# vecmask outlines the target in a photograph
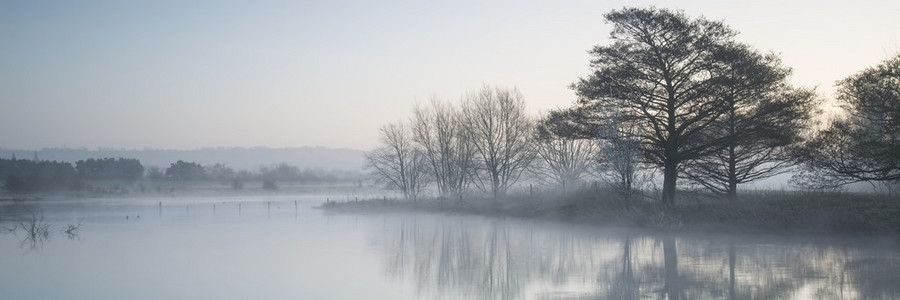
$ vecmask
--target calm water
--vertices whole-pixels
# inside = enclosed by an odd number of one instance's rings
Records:
[[[277,197],[163,198],[68,200],[0,204],[0,299],[503,299],[785,299],[900,299],[900,243],[894,238],[826,238],[759,236],[664,235],[535,221],[432,214],[335,214],[310,208],[324,201],[325,196],[281,196]],[[73,224],[78,228],[65,232]]]

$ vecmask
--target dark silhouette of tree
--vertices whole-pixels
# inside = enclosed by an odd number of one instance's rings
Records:
[[[718,149],[709,155],[686,162],[683,174],[687,178],[718,194],[725,195],[730,199],[736,199],[738,185],[762,179],[788,171],[794,164],[791,151],[801,140],[801,135],[808,130],[812,116],[818,105],[814,91],[792,88],[787,79],[791,71],[781,65],[780,59],[774,54],[760,54],[748,46],[739,44],[718,53],[727,64],[722,77],[724,81],[717,95],[726,103],[726,112],[709,125],[706,131],[710,138],[722,142]]]
[[[803,150],[797,153],[805,163],[805,169],[795,178],[796,182],[813,187],[835,187],[854,182],[890,182],[900,180],[900,54],[876,66],[866,69],[839,82],[837,98],[847,115],[834,121],[808,141]]]
[[[77,187],[78,182],[75,170],[70,163],[53,161],[37,161],[16,159],[14,158],[10,160],[0,159],[0,178],[3,178],[4,189],[10,192],[17,193],[24,193],[44,191],[54,191]]]
[[[731,58],[722,55],[722,51],[733,46],[735,33],[721,22],[700,18],[692,19],[679,12],[654,8],[645,9],[627,8],[605,14],[606,20],[614,26],[610,37],[613,44],[596,46],[591,50],[593,74],[573,84],[582,105],[598,104],[616,110],[625,122],[634,123],[643,130],[635,135],[641,142],[642,158],[663,168],[663,182],[662,201],[666,204],[674,204],[676,193],[676,182],[683,162],[706,156],[715,150],[720,141],[708,138],[705,130],[727,110],[727,103],[720,98],[721,87],[728,82],[725,71]]]
[[[169,168],[166,169],[164,176],[178,181],[182,181],[201,180],[206,178],[205,171],[203,167],[199,164],[194,162],[185,162],[180,160],[175,163],[172,163]]]

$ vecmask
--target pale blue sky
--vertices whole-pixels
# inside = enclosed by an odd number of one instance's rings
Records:
[[[368,149],[376,144],[378,125],[407,119],[414,104],[434,96],[455,101],[466,92],[486,84],[520,88],[532,114],[571,105],[576,97],[566,86],[589,73],[587,49],[605,42],[611,27],[602,21],[602,14],[624,6],[655,6],[684,10],[688,15],[720,20],[742,33],[737,38],[762,50],[780,53],[784,63],[794,69],[793,83],[816,87],[826,99],[833,95],[833,82],[900,52],[900,1],[450,1],[438,4],[427,1],[261,1],[257,2],[191,1],[1,1],[0,6],[0,148],[88,147],[188,149],[219,146],[268,147],[318,146]]]

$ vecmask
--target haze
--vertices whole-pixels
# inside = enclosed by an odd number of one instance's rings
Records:
[[[532,114],[571,105],[576,96],[566,86],[588,73],[588,48],[605,42],[610,30],[601,15],[624,6],[655,6],[684,10],[688,15],[720,20],[742,33],[737,38],[762,50],[780,53],[785,65],[794,68],[794,84],[817,87],[824,98],[832,98],[834,82],[884,59],[900,50],[900,1],[748,1],[737,3],[714,1],[552,1],[470,1],[449,3],[345,1],[255,3],[211,1],[87,2],[15,2],[0,2],[0,148],[89,147],[193,149],[203,147],[282,147],[317,146],[368,149],[377,144],[377,126],[407,118],[414,104],[432,98],[455,99],[483,84],[520,88]]]

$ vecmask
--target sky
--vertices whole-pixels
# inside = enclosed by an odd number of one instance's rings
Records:
[[[292,147],[315,146],[369,150],[378,144],[378,126],[408,120],[414,105],[435,98],[456,102],[468,92],[486,85],[520,89],[531,114],[536,116],[551,109],[572,106],[577,97],[567,86],[590,73],[588,49],[607,42],[611,26],[603,21],[603,14],[626,6],[680,9],[690,16],[719,20],[741,33],[736,38],[762,51],[778,53],[785,65],[793,68],[792,84],[815,88],[825,100],[833,98],[834,82],[900,53],[900,1],[488,1],[142,1],[11,1],[0,1],[0,148],[34,150],[51,147],[185,150],[209,147]]]

